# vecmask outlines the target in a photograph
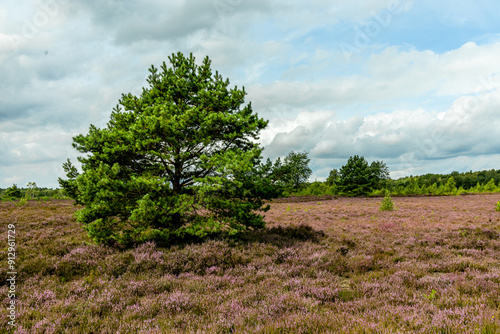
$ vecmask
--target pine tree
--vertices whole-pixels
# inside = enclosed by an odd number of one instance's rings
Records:
[[[84,224],[90,236],[98,243],[128,243],[154,239],[167,244],[172,237],[187,235],[203,236],[208,233],[222,231],[232,233],[249,228],[260,228],[264,226],[263,217],[255,212],[268,210],[262,200],[262,190],[258,187],[257,176],[253,171],[260,161],[261,148],[255,143],[259,133],[268,123],[252,111],[251,104],[244,105],[245,89],[229,88],[229,81],[211,70],[209,57],[205,58],[201,65],[196,65],[194,57],[177,53],[170,57],[170,68],[164,62],[160,69],[151,66],[148,85],[139,96],[124,93],[113,111],[106,128],[100,129],[91,125],[88,134],[74,137],[74,147],[85,156],[79,158],[83,171],[80,175],[69,160],[63,166],[69,179],[58,181],[68,195],[85,207],[77,212],[77,220]]]
[[[350,157],[345,165],[340,168],[339,172],[340,176],[338,182],[338,189],[341,194],[352,196],[369,195],[378,181],[365,158],[357,155]]]

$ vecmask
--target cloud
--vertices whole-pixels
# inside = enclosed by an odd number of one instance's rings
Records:
[[[394,111],[389,113],[379,113],[365,117],[355,116],[343,121],[336,120],[323,112],[323,117],[313,118],[314,113],[302,112],[294,119],[287,122],[286,130],[275,133],[274,138],[265,148],[265,153],[271,157],[284,156],[291,150],[310,152],[310,157],[314,160],[320,161],[319,166],[331,165],[330,169],[339,168],[338,161],[345,161],[352,155],[362,155],[372,160],[383,160],[389,163],[390,170],[399,174],[416,174],[436,160],[467,158],[471,162],[478,156],[482,156],[485,164],[480,168],[488,168],[494,160],[484,158],[489,156],[493,157],[500,154],[500,139],[497,135],[500,128],[500,120],[497,113],[500,108],[500,89],[476,96],[459,97],[449,109],[441,113],[427,111],[423,109]],[[325,177],[324,173],[316,176]]]
[[[332,76],[314,81],[278,81],[265,85],[254,85],[249,88],[249,96],[256,101],[256,106],[270,108],[274,106],[325,106],[336,107],[357,104],[372,104],[384,101],[412,99],[418,97],[426,97],[429,93],[436,97],[443,96],[457,97],[463,95],[487,91],[500,87],[500,63],[496,61],[496,55],[500,53],[500,43],[480,46],[473,43],[467,43],[458,49],[441,54],[437,54],[431,51],[418,51],[414,50],[406,51],[398,47],[390,47],[377,54],[372,55],[366,65],[366,74],[361,75],[357,74]]]
[[[76,155],[71,146],[71,134],[86,133],[90,124],[105,126],[111,110],[123,93],[140,93],[151,65],[159,66],[173,52],[193,53],[199,61],[209,54],[213,69],[231,80],[231,85],[245,86],[254,110],[271,123],[261,135],[261,142],[269,156],[284,156],[291,150],[309,150],[316,177],[320,177],[353,153],[388,160],[395,171],[426,171],[447,166],[439,159],[450,159],[461,166],[487,166],[498,149],[497,141],[485,139],[487,135],[497,138],[496,95],[500,86],[500,66],[496,57],[500,52],[496,15],[498,8],[492,0],[481,0],[477,3],[395,0],[313,1],[255,0],[183,0],[95,1],[44,0],[2,4],[0,11],[0,148],[3,169],[0,175],[0,186],[10,186],[12,179],[23,185],[29,181],[55,186],[56,176],[62,176],[60,165],[68,158]],[[366,29],[386,13],[392,13],[391,19],[351,62],[347,62],[340,46],[343,41],[351,42],[357,28]],[[445,34],[451,35],[454,43],[444,43]],[[474,154],[482,154],[478,160],[466,160]],[[40,181],[32,179],[38,169]],[[435,28],[437,35],[427,36]],[[391,12],[396,7],[398,15]]]
[[[95,25],[103,30],[110,31],[114,38],[114,42],[120,45],[127,45],[144,40],[171,41],[183,40],[200,32],[207,33],[217,28],[221,21],[233,15],[257,11],[264,11],[268,9],[267,2],[262,0],[254,1],[235,1],[223,0],[205,1],[201,0],[187,1],[174,1],[144,0],[131,2],[115,1],[111,0],[99,1],[92,0],[79,3],[79,16],[83,12],[90,14]]]
[[[65,130],[57,126],[49,126],[28,130],[24,128],[20,128],[15,124],[7,122],[2,122],[0,126],[0,157],[1,155],[0,165],[2,172],[0,175],[0,184],[4,187],[10,186],[15,183],[22,187],[26,186],[27,182],[35,181],[40,186],[50,187],[54,188],[58,187],[57,178],[63,176],[62,163],[66,161],[66,158],[71,158],[74,163],[76,160],[77,152],[70,146],[71,138],[77,134],[76,132],[72,133],[65,132]]]

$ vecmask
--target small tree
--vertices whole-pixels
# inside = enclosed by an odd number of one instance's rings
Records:
[[[268,171],[262,176],[268,178],[268,182],[274,187],[273,193],[281,195],[285,192],[299,191],[307,181],[312,172],[309,166],[310,159],[307,157],[308,153],[306,152],[297,153],[292,151],[282,161],[280,157],[277,158],[273,164],[270,159],[267,159],[266,164],[261,167]]]
[[[37,197],[37,196],[39,192],[38,188],[35,182],[28,182],[26,191],[25,196],[26,199],[31,199]]]
[[[287,170],[287,184],[290,189],[296,191],[300,189],[304,183],[306,183],[312,173],[312,171],[309,167],[310,160],[307,152],[296,152],[292,151],[285,157],[284,161],[284,165]]]
[[[381,203],[381,205],[379,209],[381,211],[393,211],[394,209],[394,204],[390,195],[391,194],[386,194],[384,198]]]
[[[484,191],[487,192],[495,192],[497,188],[495,184],[495,180],[493,178],[485,185],[484,186]]]
[[[375,184],[375,188],[376,187],[380,189],[384,187],[387,180],[389,180],[389,169],[386,164],[382,161],[373,161],[370,165],[370,169],[371,169]]]
[[[284,169],[279,158],[276,161],[274,165],[273,165],[272,161],[268,158],[265,163],[262,163],[253,170],[254,178],[255,176],[254,184],[262,193],[264,198],[277,198],[283,196],[285,189],[285,184],[283,181],[283,177]]]
[[[456,186],[456,182],[453,176],[450,176],[447,180],[446,184],[444,185],[444,189],[445,193],[450,194],[456,194],[457,190]]]
[[[81,175],[69,161],[63,165],[69,179],[58,181],[67,194],[85,207],[77,212],[77,220],[84,224],[90,236],[98,243],[127,243],[154,239],[164,243],[172,237],[190,235],[204,236],[208,233],[225,230],[232,233],[249,228],[260,228],[264,226],[263,217],[255,212],[269,209],[262,204],[263,193],[254,170],[259,163],[261,150],[255,141],[267,122],[256,115],[249,104],[244,106],[245,89],[229,88],[229,82],[211,70],[209,57],[205,58],[200,66],[195,64],[195,58],[178,53],[170,57],[170,68],[164,62],[160,69],[151,66],[148,85],[139,96],[123,94],[106,128],[100,129],[91,125],[88,134],[75,136],[73,147],[87,156],[79,157],[83,171]]]
[[[326,183],[328,186],[332,186],[336,184],[338,182],[339,178],[339,173],[337,169],[330,170],[328,178],[326,179]]]

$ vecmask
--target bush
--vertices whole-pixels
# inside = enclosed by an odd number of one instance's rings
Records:
[[[390,195],[386,195],[382,201],[379,211],[393,211],[394,209],[394,204]]]
[[[12,198],[21,198],[22,196],[21,190],[18,188],[16,184],[13,184],[13,186],[8,188],[5,192],[4,195],[5,197]]]
[[[496,203],[496,211],[500,211],[500,201]]]
[[[27,203],[27,199],[25,198],[21,198],[17,204],[15,205],[20,207],[26,205]]]

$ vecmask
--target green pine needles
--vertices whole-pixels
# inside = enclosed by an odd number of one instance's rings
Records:
[[[387,166],[382,161],[375,161],[369,164],[364,157],[356,155],[350,157],[345,165],[341,167],[338,172],[331,173],[328,181],[331,185],[336,184],[338,192],[343,195],[352,196],[367,196],[375,189],[380,187],[380,182],[389,178],[389,172]]]
[[[379,209],[381,211],[393,211],[394,209],[394,204],[390,195],[388,194],[387,194],[382,201],[381,205]]]
[[[172,239],[191,235],[200,237],[222,231],[232,234],[245,229],[264,227],[263,217],[255,212],[269,209],[263,203],[265,190],[254,170],[261,160],[261,148],[255,143],[260,131],[268,124],[252,111],[251,104],[244,104],[245,91],[236,87],[230,89],[229,81],[211,70],[209,57],[205,58],[201,65],[196,65],[194,56],[186,57],[180,52],[169,57],[170,67],[164,63],[159,69],[152,66],[147,81],[149,85],[139,96],[123,94],[106,127],[101,129],[91,125],[88,134],[74,137],[74,147],[85,156],[79,158],[83,172],[79,173],[69,160],[63,165],[68,179],[58,181],[68,195],[84,207],[75,214],[95,242],[101,244],[127,244],[152,240],[168,245]]]

